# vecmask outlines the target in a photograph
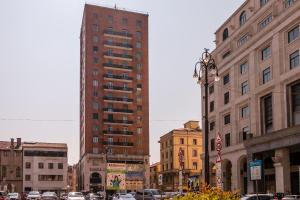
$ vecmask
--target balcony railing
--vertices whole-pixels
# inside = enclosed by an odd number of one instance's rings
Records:
[[[124,98],[116,97],[112,97],[104,96],[103,99],[106,100],[116,101],[125,102],[133,102],[133,99]]]
[[[107,34],[121,36],[128,37],[132,37],[132,34],[131,34],[127,32],[121,32],[110,30],[105,30],[104,33]]]
[[[115,42],[105,41],[104,44],[106,45],[119,47],[128,48],[133,48],[133,47],[131,44],[127,44]]]
[[[133,135],[133,132],[125,131],[110,131],[104,130],[103,133],[106,134],[121,135]]]
[[[106,89],[116,90],[125,91],[133,91],[133,88],[130,88],[118,86],[112,86],[104,85],[103,88]]]
[[[132,77],[128,77],[121,75],[106,74],[104,74],[103,77],[108,78],[118,79],[125,80],[133,80],[133,78]]]
[[[109,112],[113,112],[126,113],[133,113],[133,110],[125,109],[119,109],[107,108],[103,108],[103,111]]]
[[[121,69],[126,69],[131,70],[134,68],[130,66],[119,65],[117,64],[103,63],[103,66],[106,67],[116,68]]]
[[[118,120],[104,119],[104,122],[112,123],[121,124],[133,124],[133,121],[125,120]]]
[[[103,141],[103,144],[106,145],[121,146],[133,146],[133,143],[131,142],[115,142]]]
[[[106,56],[110,56],[119,58],[132,59],[133,57],[133,56],[125,54],[111,53],[105,52],[104,55]]]

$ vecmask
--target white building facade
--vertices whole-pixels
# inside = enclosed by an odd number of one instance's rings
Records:
[[[68,149],[66,144],[54,143],[28,143],[24,142],[23,145],[23,191],[38,191],[42,192],[49,191],[53,191],[59,193],[67,190],[67,172],[68,168],[67,157],[67,153]]]
[[[216,48],[212,53],[219,71],[220,81],[216,82],[210,76],[209,87],[209,111],[208,115],[209,125],[209,148],[211,184],[216,185],[216,176],[215,162],[217,157],[215,142],[217,134],[221,134],[223,146],[222,153],[222,182],[224,190],[239,190],[243,193],[250,193],[255,191],[254,182],[249,179],[249,162],[256,159],[263,161],[262,177],[258,184],[258,192],[278,192],[299,194],[300,140],[300,68],[299,61],[300,39],[299,31],[300,21],[300,0],[247,0],[232,14],[216,32]],[[204,84],[201,89],[204,91]],[[202,107],[204,111],[204,101]]]

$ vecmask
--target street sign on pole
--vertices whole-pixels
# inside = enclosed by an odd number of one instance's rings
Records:
[[[216,139],[216,146],[217,156],[215,165],[216,171],[216,179],[217,187],[221,189],[222,189],[222,163],[221,165],[222,161],[221,155],[222,145],[222,139],[220,133],[218,133]]]
[[[257,180],[261,180],[262,170],[262,160],[253,160],[255,161],[250,161],[249,165],[250,169],[250,177],[252,181]]]

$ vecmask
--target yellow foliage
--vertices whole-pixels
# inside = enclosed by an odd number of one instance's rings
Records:
[[[175,200],[240,200],[240,196],[236,193],[229,192],[225,192],[217,188],[213,188],[209,186],[206,186],[202,188],[201,192],[197,193],[189,193],[184,196],[180,197],[176,197]]]

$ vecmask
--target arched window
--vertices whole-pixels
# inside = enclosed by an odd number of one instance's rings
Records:
[[[241,26],[245,23],[247,19],[246,13],[247,12],[243,11],[240,16],[240,26]]]
[[[16,169],[16,178],[20,178],[21,176],[21,169],[22,168],[18,167]]]
[[[91,174],[90,177],[90,183],[95,184],[101,184],[102,182],[102,178],[100,174],[95,172]]]
[[[228,30],[226,27],[223,32],[223,41],[225,41],[228,37],[229,35]]]

